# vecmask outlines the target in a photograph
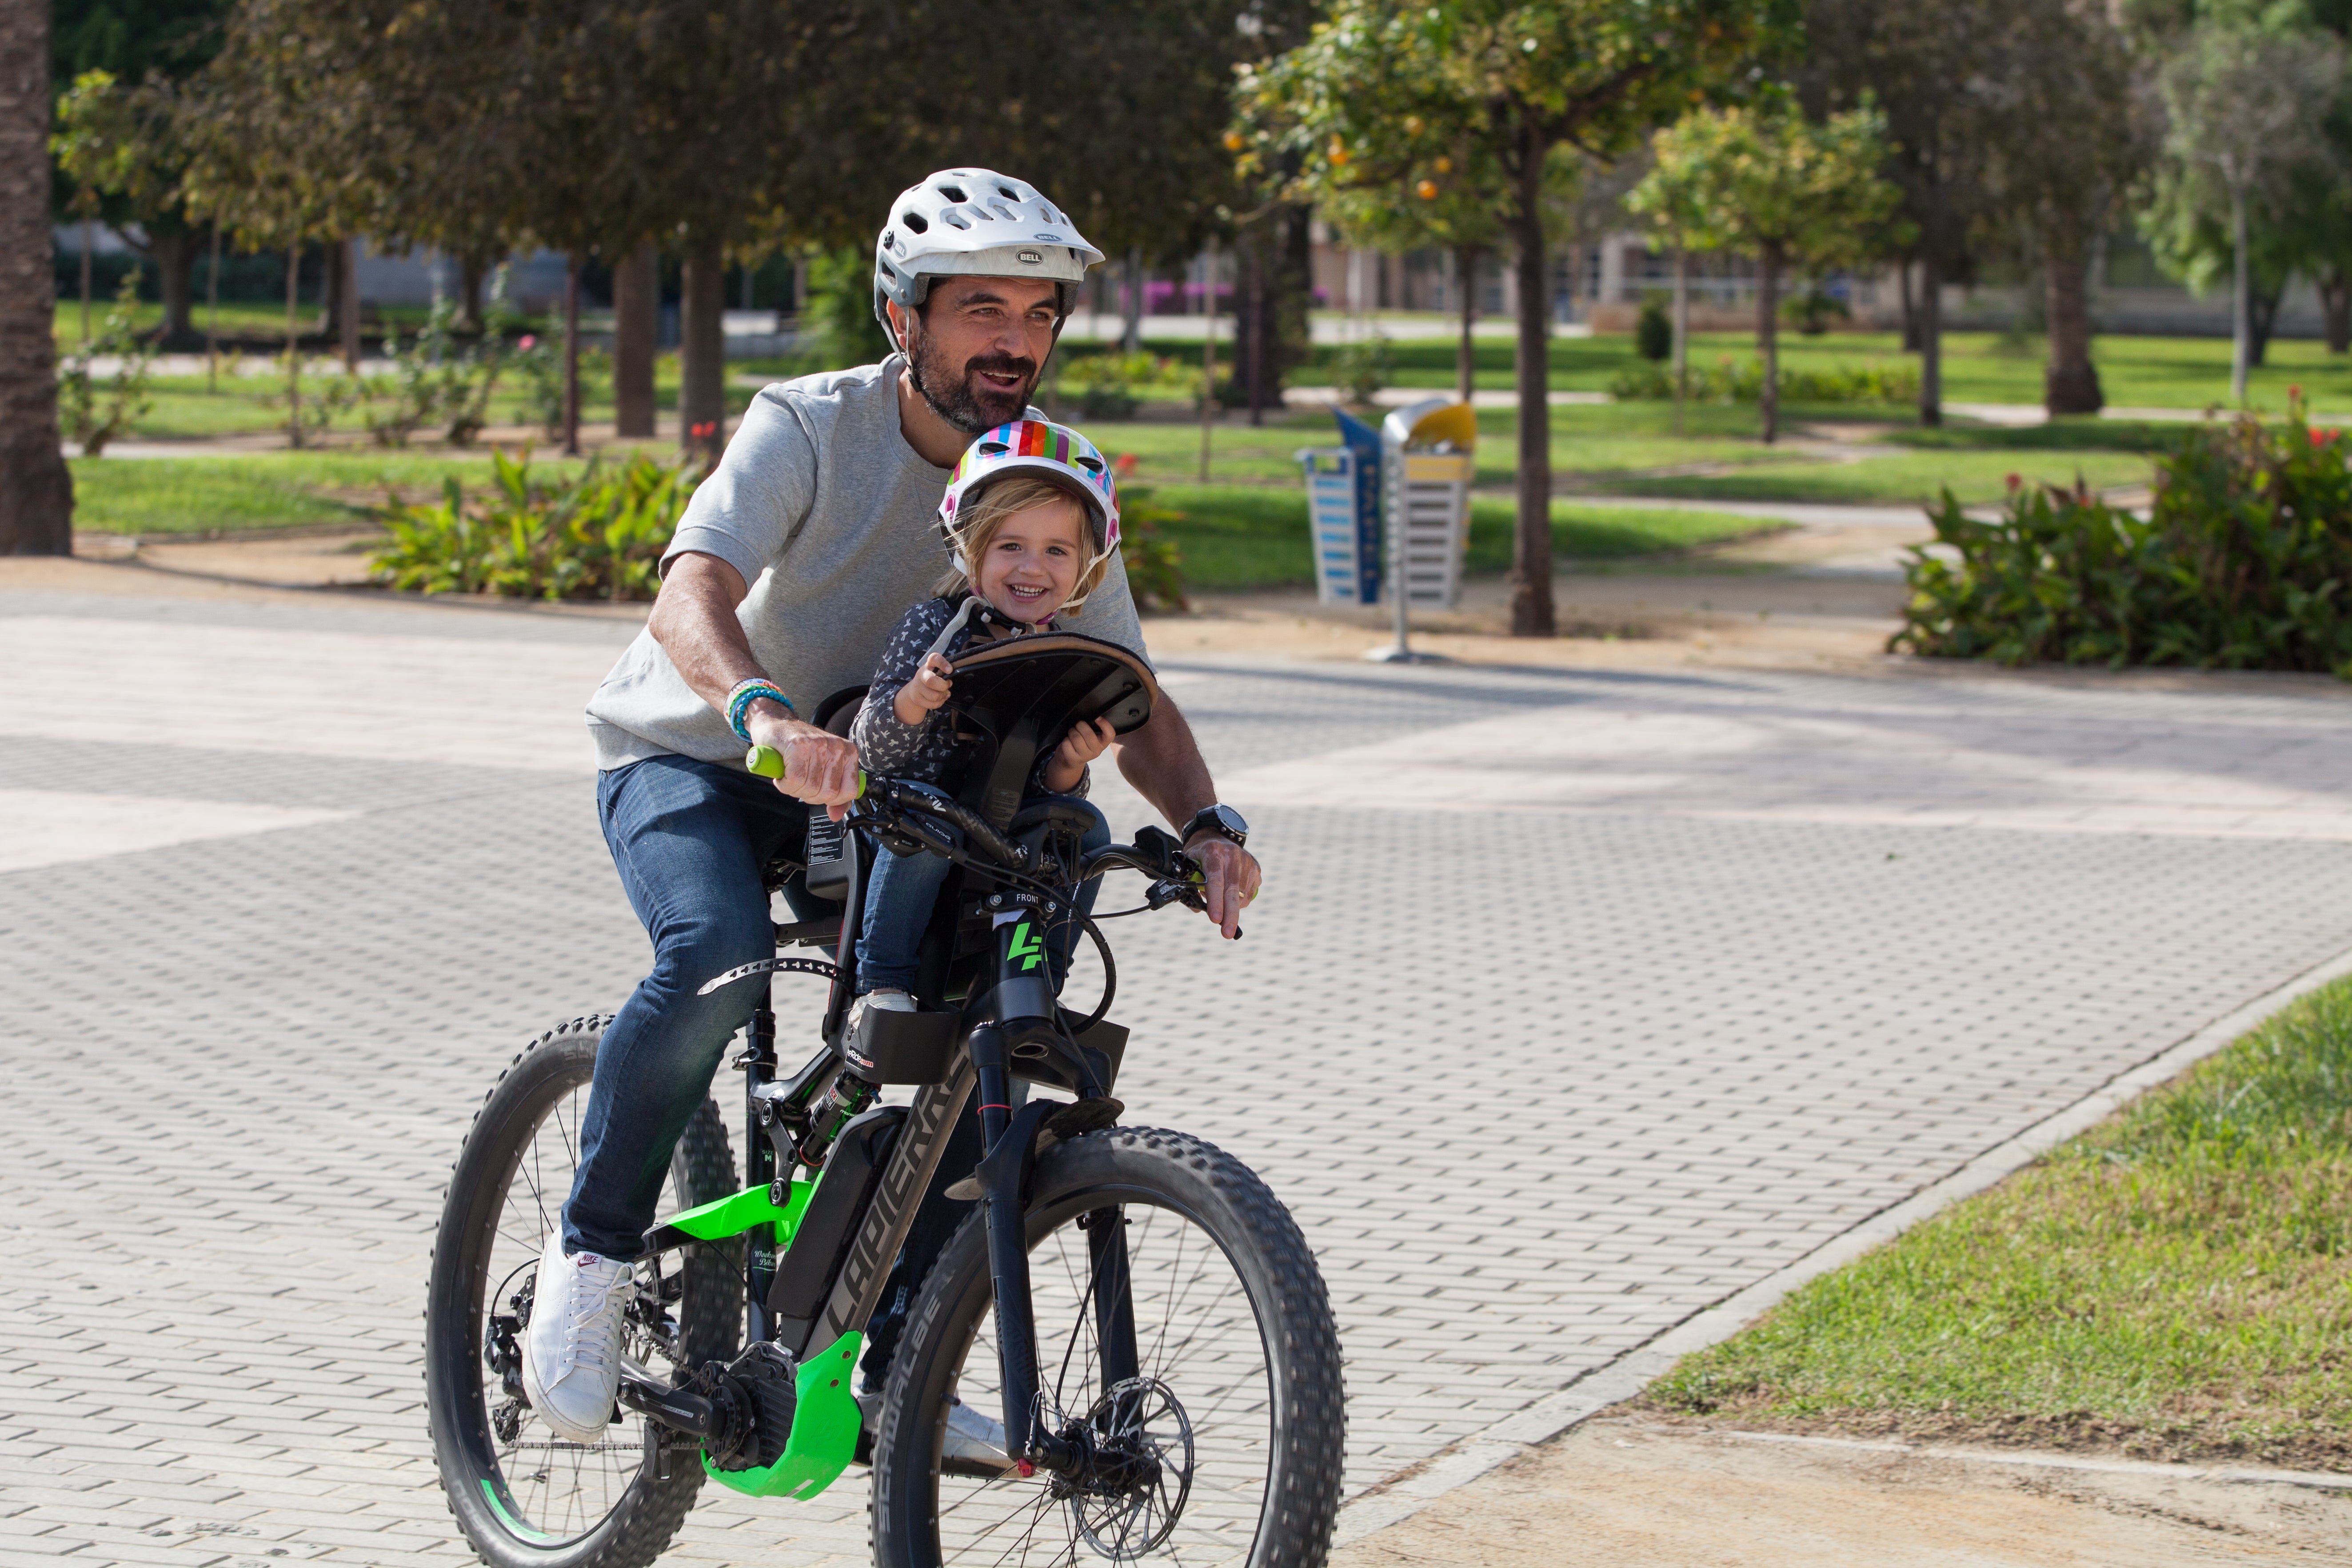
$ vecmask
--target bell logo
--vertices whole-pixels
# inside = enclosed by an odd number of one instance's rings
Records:
[[[1041,252],[1024,249],[1017,252],[1017,258],[1024,264],[1034,265],[1042,264],[1044,258]]]

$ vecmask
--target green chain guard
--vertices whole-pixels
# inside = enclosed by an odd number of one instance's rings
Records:
[[[762,1184],[681,1212],[662,1222],[646,1234],[651,1250],[662,1250],[688,1239],[707,1242],[722,1240],[741,1234],[766,1221],[775,1225],[775,1243],[780,1250],[787,1247],[815,1191],[816,1181],[793,1180],[785,1203],[780,1206],[770,1201],[770,1187]]]
[[[824,1490],[853,1460],[863,1415],[850,1386],[863,1334],[852,1331],[797,1368],[795,1415],[786,1447],[773,1464],[762,1468],[723,1470],[713,1466],[707,1453],[702,1457],[706,1474],[721,1484],[748,1496],[811,1499]]]

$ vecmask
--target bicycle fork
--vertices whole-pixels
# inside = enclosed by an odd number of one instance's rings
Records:
[[[1024,1476],[1040,1466],[1065,1474],[1086,1468],[1091,1457],[1069,1435],[1047,1429],[1039,1393],[1039,1363],[1025,1225],[1026,1181],[1041,1124],[1059,1106],[1034,1101],[1016,1113],[1012,1109],[1010,1056],[1030,1038],[1056,1036],[1055,994],[1043,952],[1043,922],[1033,907],[997,917],[997,988],[992,1000],[996,1021],[978,1026],[968,1038],[982,1121],[983,1156],[977,1170],[995,1306],[1003,1423],[1010,1457]],[[1123,1214],[1114,1206],[1090,1212],[1084,1222],[1088,1236],[1090,1282],[1104,1392],[1136,1375],[1137,1357]]]

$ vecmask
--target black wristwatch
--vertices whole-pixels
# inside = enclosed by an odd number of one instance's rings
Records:
[[[1246,847],[1248,830],[1247,822],[1230,806],[1220,804],[1202,808],[1187,824],[1180,837],[1182,842],[1189,843],[1202,833],[1213,833],[1241,847]]]

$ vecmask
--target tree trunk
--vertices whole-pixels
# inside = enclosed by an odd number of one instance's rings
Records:
[[[580,453],[581,397],[579,326],[583,258],[576,252],[568,257],[564,297],[564,341],[562,423],[562,449],[565,456],[577,457]]]
[[[314,330],[320,338],[331,338],[335,333],[339,316],[338,309],[342,289],[341,246],[339,242],[330,239],[321,243],[321,270],[319,313]]]
[[[626,438],[650,438],[656,434],[656,367],[659,303],[658,259],[652,241],[643,242],[623,260],[614,272],[614,368],[616,437]]]
[[[1685,434],[1685,407],[1686,399],[1690,255],[1686,247],[1678,247],[1675,253],[1673,311],[1674,433],[1678,437]]]
[[[1457,248],[1455,255],[1460,293],[1460,331],[1457,353],[1457,381],[1459,400],[1466,404],[1472,402],[1475,386],[1474,328],[1475,318],[1475,279],[1479,250],[1477,247],[1465,246]]]
[[[1918,353],[1921,347],[1921,336],[1912,284],[1912,264],[1908,258],[1900,260],[1897,269],[1901,319],[1902,353]]]
[[[148,250],[156,268],[163,308],[163,320],[158,333],[159,345],[167,350],[184,350],[192,346],[198,335],[193,326],[193,273],[199,248],[198,234],[192,229],[159,234],[150,231]]]
[[[2249,316],[2250,327],[2250,362],[2252,368],[2265,365],[2268,344],[2272,338],[2278,311],[2287,282],[2284,276],[2275,286],[2266,289],[2256,287],[2251,291]]]
[[[2231,396],[2233,403],[2242,405],[2245,401],[2252,348],[2251,283],[2247,204],[2242,190],[2232,188],[2231,196],[2234,268],[2232,289],[2232,347]]]
[[[289,447],[299,450],[303,445],[299,402],[299,243],[289,247],[287,269],[286,329],[287,335],[289,431]]]
[[[63,457],[56,396],[55,289],[50,202],[50,5],[47,0],[0,0],[0,556],[70,554],[73,494],[70,474]]]
[[[1940,302],[1941,275],[1937,262],[1932,252],[1922,257],[1920,264],[1921,286],[1916,314],[1921,367],[1918,418],[1921,426],[1932,427],[1941,426]]]
[[[698,240],[684,258],[681,271],[681,382],[679,403],[682,451],[701,456],[708,464],[715,465],[725,443],[723,298],[724,274],[723,252],[718,245]]]
[[[79,285],[80,298],[80,342],[87,347],[92,337],[93,270],[94,233],[92,220],[85,213],[80,221]]]
[[[1762,372],[1759,396],[1762,440],[1768,445],[1777,441],[1779,402],[1777,341],[1777,308],[1782,257],[1777,246],[1766,246],[1759,256],[1757,329]]]
[[[2352,350],[2352,276],[2342,264],[2331,268],[2316,280],[2323,309],[2326,348],[2331,355],[2342,355]]]
[[[1509,575],[1512,636],[1549,637],[1557,634],[1552,579],[1548,354],[1549,322],[1542,183],[1546,147],[1532,131],[1519,132],[1517,185],[1512,220],[1516,247],[1517,327],[1516,381],[1517,396],[1517,512],[1513,562]]]
[[[460,285],[457,330],[462,333],[479,335],[485,329],[482,311],[484,282],[490,263],[481,255],[469,253],[459,258]]]
[[[1218,314],[1215,303],[1219,249],[1215,234],[1210,235],[1202,258],[1204,332],[1202,365],[1203,376],[1201,408],[1201,432],[1197,481],[1205,485],[1211,479],[1213,427],[1218,403],[1215,373],[1215,346]]]
[[[1122,353],[1131,354],[1140,351],[1140,328],[1144,307],[1143,294],[1145,279],[1140,247],[1130,247],[1125,261],[1123,270],[1124,295],[1123,299],[1124,328],[1121,345]]]
[[[341,350],[347,374],[357,375],[361,355],[361,306],[358,283],[358,263],[359,239],[353,237],[336,243],[333,248],[342,284],[338,303]]]
[[[2091,326],[2087,305],[2088,259],[2079,236],[2069,228],[2044,240],[2045,293],[2049,360],[2045,372],[2045,410],[2052,416],[2096,414],[2104,405],[2100,378],[2091,357]]]
[[[1237,318],[1236,357],[1246,377],[1249,422],[1254,428],[1263,426],[1268,379],[1265,375],[1265,250],[1269,236],[1262,232],[1247,240],[1238,252],[1245,267],[1246,289],[1236,307],[1246,315]]]

